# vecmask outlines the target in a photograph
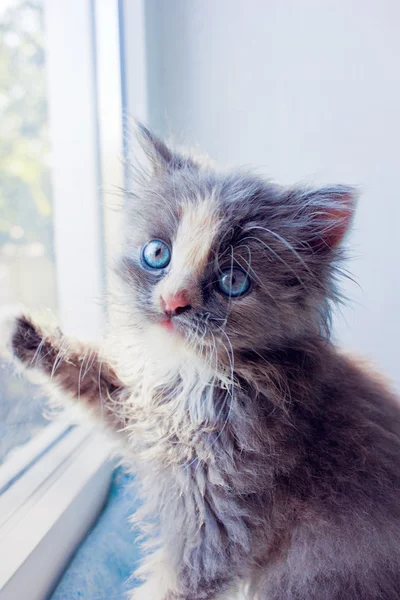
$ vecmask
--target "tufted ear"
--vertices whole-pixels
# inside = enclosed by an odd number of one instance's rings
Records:
[[[151,165],[154,172],[171,171],[188,167],[195,167],[194,161],[189,157],[183,155],[168,147],[167,144],[150,131],[146,126],[139,122],[137,124],[137,135],[140,145]]]
[[[358,196],[356,190],[350,186],[338,185],[339,186],[326,187],[314,190],[298,190],[291,193],[295,196],[298,214],[301,215],[301,221],[303,229],[303,238],[314,251],[333,250],[339,246],[350,227],[353,217]]]

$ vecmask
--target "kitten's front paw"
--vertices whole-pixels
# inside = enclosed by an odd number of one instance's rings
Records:
[[[17,331],[21,319],[25,317],[25,311],[23,305],[19,304],[7,306],[0,308],[0,356],[1,356],[9,360],[13,359],[15,355],[13,347],[13,338]]]

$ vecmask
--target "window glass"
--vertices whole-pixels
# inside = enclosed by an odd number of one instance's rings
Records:
[[[53,247],[52,212],[45,69],[44,26],[43,21],[43,0],[2,0],[0,4],[0,306],[21,302],[31,309],[42,308],[56,309],[55,265]],[[0,464],[13,448],[27,441],[48,422],[43,417],[43,399],[38,388],[30,385],[20,376],[16,377],[9,365],[0,362]]]

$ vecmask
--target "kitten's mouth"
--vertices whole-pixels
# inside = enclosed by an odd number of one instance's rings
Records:
[[[158,325],[171,334],[179,337],[185,340],[190,335],[192,328],[189,324],[183,323],[179,320],[166,316],[158,320]],[[204,343],[204,335],[202,339]]]
[[[184,329],[181,324],[168,317],[166,317],[159,321],[159,325],[165,330],[171,334],[178,336],[182,338],[185,338],[185,334]]]
[[[161,326],[166,330],[170,332],[175,332],[176,334],[176,330],[172,321],[170,318],[164,318],[160,323]]]

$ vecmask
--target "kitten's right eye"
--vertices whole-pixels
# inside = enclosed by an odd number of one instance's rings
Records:
[[[225,295],[231,297],[238,297],[247,293],[251,287],[251,283],[247,273],[241,269],[236,267],[231,267],[221,271],[220,277],[218,281],[218,289]]]
[[[167,267],[170,262],[171,258],[171,252],[169,248],[166,243],[160,240],[153,240],[147,243],[143,248],[141,260],[145,267],[149,267],[153,269],[162,269]]]

